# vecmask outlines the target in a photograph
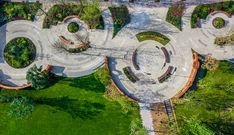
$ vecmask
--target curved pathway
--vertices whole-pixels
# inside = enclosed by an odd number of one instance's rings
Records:
[[[225,35],[229,31],[233,30],[233,18],[228,18],[220,13],[208,16],[207,20],[203,20],[202,28],[191,29],[190,24],[190,19],[194,6],[187,8],[185,14],[182,19],[183,21],[183,31],[180,31],[165,20],[167,8],[145,8],[147,7],[136,8],[132,5],[129,9],[131,16],[131,22],[123,28],[114,39],[112,39],[113,27],[113,21],[109,10],[105,9],[103,13],[105,28],[104,30],[91,30],[80,20],[75,19],[69,20],[78,22],[82,28],[82,31],[89,36],[91,48],[84,52],[74,54],[66,52],[55,47],[54,44],[59,41],[59,36],[63,36],[68,39],[77,42],[73,35],[67,31],[67,23],[61,23],[48,29],[41,29],[38,22],[20,21],[11,22],[1,27],[0,35],[4,40],[0,41],[1,49],[1,60],[0,67],[3,72],[0,72],[2,81],[7,84],[14,85],[21,85],[26,83],[25,75],[28,69],[34,64],[46,66],[45,65],[49,64],[53,65],[52,72],[58,75],[69,77],[77,77],[90,74],[103,65],[105,61],[105,56],[110,57],[109,67],[114,81],[123,92],[129,96],[141,102],[150,103],[161,102],[171,98],[182,89],[189,79],[190,74],[192,70],[193,57],[192,53],[192,49],[204,55],[210,54],[217,59],[232,59],[234,55],[234,51],[233,46],[229,46],[221,48],[213,44],[215,36]],[[23,69],[14,69],[7,65],[3,57],[3,52],[5,44],[10,40],[20,36],[24,36],[30,38],[36,46],[37,50],[37,56],[35,62],[28,67]],[[155,31],[165,35],[171,40],[168,44],[164,46],[157,42],[148,40],[148,41],[139,42],[135,36],[136,34],[145,31]],[[218,16],[222,17],[229,22],[225,29],[218,30],[213,28],[211,24],[212,19]],[[132,71],[140,80],[133,84],[126,76],[123,71],[123,67],[130,67]],[[168,71],[171,67],[170,77],[161,83],[158,78]],[[135,69],[133,63],[133,53],[137,51],[136,58],[136,63],[139,64],[139,70]],[[160,48],[165,47],[167,54]],[[166,59],[171,59],[167,63]]]

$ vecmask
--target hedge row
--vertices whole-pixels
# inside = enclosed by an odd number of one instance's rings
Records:
[[[109,7],[109,9],[112,15],[114,26],[113,39],[117,34],[123,27],[129,23],[130,23],[130,17],[128,9],[126,6],[122,6],[118,7]]]
[[[224,37],[216,37],[215,40],[215,44],[222,46],[226,45],[230,45],[231,42],[234,42],[234,34],[232,34],[232,35]]]
[[[158,42],[164,45],[167,45],[165,44],[169,43],[170,39],[168,38],[164,35],[160,33],[152,31],[147,31],[149,32],[142,32],[137,34],[136,36],[139,42],[147,40],[153,40]]]

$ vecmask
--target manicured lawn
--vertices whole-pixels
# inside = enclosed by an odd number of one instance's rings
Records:
[[[234,109],[233,111],[234,105],[234,64],[226,61],[221,61],[218,68],[213,71],[208,71],[205,77],[198,82],[198,86],[197,90],[190,91],[184,98],[177,101],[176,102],[175,110],[181,134],[186,135],[219,134],[233,134],[234,120]]]
[[[45,89],[36,91],[30,89],[22,91],[2,90],[0,91],[0,95],[6,95],[14,97],[24,96],[33,99],[35,104],[33,112],[28,117],[21,120],[17,120],[14,118],[10,118],[7,114],[10,107],[9,103],[0,103],[0,134],[3,135],[75,135],[130,135],[131,123],[135,122],[140,126],[140,120],[138,105],[129,101],[124,97],[115,92],[112,88],[112,97],[105,93],[105,84],[109,84],[109,78],[107,70],[99,70],[99,71],[91,75],[79,78],[66,78],[56,77],[56,83]],[[108,87],[109,90],[112,87]]]

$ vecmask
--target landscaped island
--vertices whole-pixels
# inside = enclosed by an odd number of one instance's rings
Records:
[[[7,44],[4,50],[4,58],[8,64],[14,68],[22,68],[26,67],[31,64],[34,60],[36,55],[36,48],[32,41],[31,40],[27,38],[22,37],[20,38],[16,38],[12,40],[8,43]]]
[[[227,2],[222,2],[210,4],[201,4],[197,6],[194,10],[192,14],[191,21],[191,27],[194,28],[201,27],[200,20],[201,19],[206,19],[208,15],[214,11],[221,11],[226,12],[226,13],[231,15],[234,11],[234,6],[233,8],[234,2],[234,1],[225,1]]]

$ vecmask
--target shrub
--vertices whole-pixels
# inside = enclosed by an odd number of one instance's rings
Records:
[[[32,84],[32,87],[38,90],[38,89],[42,89],[48,86],[50,82],[50,73],[43,71],[42,70],[42,66],[39,67],[39,68],[35,65],[29,69],[26,76],[27,81]]]
[[[181,19],[183,15],[185,8],[185,4],[182,2],[178,2],[174,4],[168,9],[166,20],[166,21],[172,24],[180,30],[182,30],[182,25],[181,27],[182,23],[182,19]]]
[[[224,37],[217,37],[215,38],[215,42],[214,43],[221,46],[228,45],[230,45],[231,42],[234,42],[234,34],[232,34],[232,35]]]
[[[210,71],[217,69],[219,65],[219,62],[215,59],[210,56],[207,56],[203,62],[203,63],[202,67]]]
[[[225,25],[225,20],[220,17],[216,17],[212,22],[213,26],[218,29],[223,28]]]
[[[113,39],[117,34],[123,27],[129,23],[130,23],[130,17],[128,9],[126,6],[122,6],[118,7],[109,7],[109,9],[112,15],[114,26]]]
[[[138,40],[138,41],[142,42],[141,41],[149,40],[153,40],[158,42],[164,45],[165,45],[171,40],[164,35],[160,33],[151,31],[146,31],[148,32],[142,32],[137,34],[136,36]]]
[[[26,67],[31,64],[34,60],[36,55],[36,48],[32,41],[30,39],[21,37],[20,38],[16,38],[10,41],[6,46],[4,50],[4,57],[7,63],[11,66],[15,68],[22,68]]]
[[[77,23],[73,22],[72,21],[69,25],[68,23],[68,31],[72,33],[74,33],[78,32],[79,28],[79,25]]]

